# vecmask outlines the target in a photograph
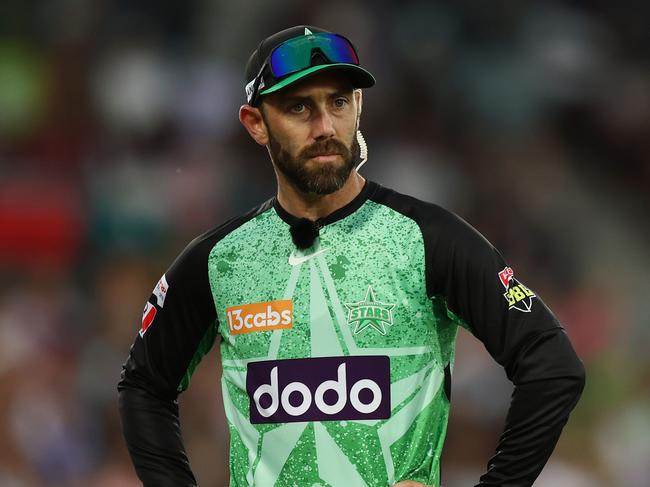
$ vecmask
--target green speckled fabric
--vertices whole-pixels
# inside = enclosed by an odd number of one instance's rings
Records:
[[[273,207],[244,224],[218,242],[209,255],[209,278],[218,316],[223,365],[222,388],[231,437],[230,454],[231,486],[300,486],[387,486],[404,478],[439,485],[439,463],[450,407],[444,391],[444,369],[452,362],[457,323],[442,304],[426,296],[424,243],[418,224],[384,205],[367,200],[356,212],[321,229],[320,237],[305,254],[323,252],[297,265],[289,265],[289,257],[295,250],[287,226]],[[249,398],[246,391],[246,366],[251,361],[352,355],[386,355],[390,358],[391,418],[380,420],[300,422],[281,424],[251,424],[249,420]],[[231,335],[226,314],[228,307],[279,300],[293,300],[293,328]]]

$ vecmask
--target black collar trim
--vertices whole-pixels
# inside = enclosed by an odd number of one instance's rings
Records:
[[[379,187],[378,184],[366,179],[364,186],[359,194],[349,203],[333,212],[325,217],[321,218],[316,221],[317,226],[321,228],[327,225],[343,219],[357,211],[367,200],[371,198]],[[272,199],[274,207],[279,217],[285,222],[291,226],[295,225],[300,219],[286,211],[279,203],[276,196]]]

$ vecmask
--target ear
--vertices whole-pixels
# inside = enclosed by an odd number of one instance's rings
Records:
[[[362,112],[363,99],[362,90],[360,89],[355,89],[354,92],[355,101],[357,106],[357,120],[358,120]]]
[[[255,108],[247,104],[241,106],[239,110],[239,120],[248,132],[249,134],[259,145],[266,146],[269,141],[267,128],[259,108]]]

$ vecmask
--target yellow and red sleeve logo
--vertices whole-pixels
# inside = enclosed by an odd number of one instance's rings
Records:
[[[275,301],[248,304],[230,307],[226,309],[226,313],[230,332],[231,335],[236,335],[254,332],[265,331],[270,331],[280,329],[290,329],[293,325],[293,304],[292,300],[279,300]]]

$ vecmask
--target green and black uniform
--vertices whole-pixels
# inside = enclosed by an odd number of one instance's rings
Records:
[[[504,432],[479,485],[530,486],[549,457],[584,385],[584,370],[560,324],[535,293],[519,282],[498,252],[466,222],[441,208],[369,182],[352,202],[317,222],[321,232],[311,249],[297,251],[288,229],[298,221],[273,200],[193,240],[157,285],[145,309],[142,328],[132,348],[119,387],[124,434],[137,471],[145,486],[195,486],[181,438],[176,398],[188,385],[195,366],[219,338],[223,367],[222,388],[229,429],[231,486],[326,486],[337,487],[386,486],[405,479],[440,485],[440,459],[449,415],[451,371],[458,325],[466,328],[482,342],[516,385]]]

